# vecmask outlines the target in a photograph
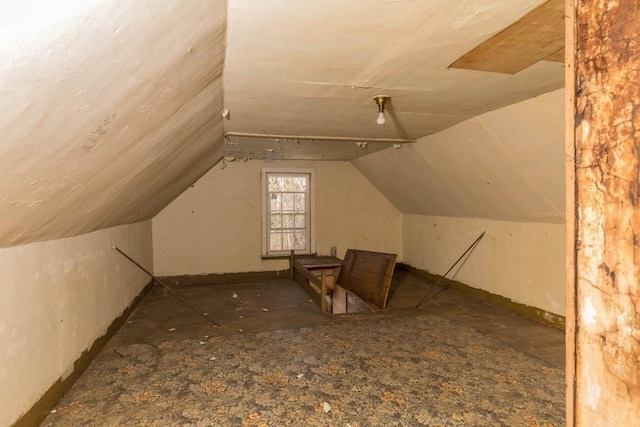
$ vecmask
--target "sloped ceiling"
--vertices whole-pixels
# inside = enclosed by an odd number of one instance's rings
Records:
[[[152,217],[221,158],[223,123],[219,114],[222,104],[222,75],[227,4],[220,0],[108,1],[71,0],[45,1],[0,2],[0,95],[0,247],[73,235]]]
[[[564,43],[564,32],[565,0],[549,0],[542,4],[514,23],[482,43],[455,61],[450,67],[482,71],[489,71],[515,74],[543,59],[563,63],[565,58]]]
[[[356,148],[352,140],[346,149],[333,144],[297,144],[293,138],[281,149],[274,140],[253,141],[223,137],[225,131],[270,134],[413,139],[433,134],[480,114],[562,87],[564,73],[562,64],[542,60],[513,75],[448,68],[452,62],[512,24],[541,4],[542,0],[309,0],[168,0],[146,1],[112,0],[27,0],[0,3],[0,186],[0,247],[69,236],[152,217],[227,153],[235,157],[282,158],[329,158],[339,152],[350,158],[382,148],[374,144]],[[402,170],[407,189],[426,176],[405,166],[427,161],[420,144],[383,155],[399,159],[394,171]],[[433,212],[434,208],[419,207],[419,202],[402,200],[405,189],[392,190],[365,166],[377,162],[375,156],[357,165],[405,211]],[[480,201],[452,205],[445,209],[444,190],[456,185],[441,176],[444,186],[433,195],[444,199],[437,211],[465,215],[484,211]],[[380,94],[390,95],[385,126],[376,125],[377,108],[371,97]],[[556,218],[546,203],[536,218]],[[442,161],[450,157],[443,144]],[[220,113],[223,108],[230,112],[224,120]],[[382,169],[390,163],[380,160]]]
[[[405,146],[400,150],[386,150],[356,159],[352,163],[403,213],[441,216],[486,218],[511,221],[532,222],[563,223],[565,216],[564,137],[564,91],[558,90],[468,120],[433,135],[422,138],[415,144]]]
[[[513,75],[448,68],[455,60],[520,19],[543,2],[539,0],[410,0],[400,1],[378,0],[318,0],[310,1],[288,0],[255,1],[249,0],[230,0],[228,15],[228,48],[224,74],[225,90],[225,106],[230,112],[230,119],[224,124],[227,131],[271,134],[326,135],[342,137],[417,138],[434,133],[482,113],[562,87],[564,78],[563,63],[540,61]],[[252,145],[240,138],[232,137],[226,143],[226,150],[237,157],[246,155],[255,157],[260,141]],[[384,126],[376,125],[377,108],[371,97],[383,93],[392,97],[387,109],[387,122]],[[287,151],[262,152],[264,158],[286,158]],[[509,61],[504,55],[498,61]],[[264,146],[274,149],[266,140]]]

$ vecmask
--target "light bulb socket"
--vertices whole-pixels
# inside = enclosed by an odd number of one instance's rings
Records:
[[[384,107],[387,101],[388,101],[392,98],[391,97],[387,95],[377,95],[373,97],[374,102],[375,101],[379,108],[379,110],[384,111]]]

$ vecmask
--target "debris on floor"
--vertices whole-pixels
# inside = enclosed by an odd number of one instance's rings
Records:
[[[229,321],[229,326],[210,331],[192,322],[193,316],[184,309],[184,324],[173,312],[162,318],[149,314],[149,329],[143,329],[145,322],[135,319],[136,328],[124,328],[107,344],[105,356],[110,356],[116,348],[126,357],[99,357],[63,400],[44,426],[73,427],[84,425],[240,425],[245,418],[254,423],[245,425],[348,425],[389,425],[406,426],[450,424],[453,415],[465,414],[459,425],[521,425],[525,415],[541,424],[563,426],[564,378],[562,369],[549,366],[493,337],[438,315],[387,311],[379,315],[339,319],[322,315],[317,308],[301,315],[307,299],[295,283],[279,283],[272,292],[284,292],[280,303],[249,304],[244,321]],[[226,298],[232,293],[227,289],[224,298],[212,296],[211,300],[221,306],[206,309],[221,318],[237,319],[234,308]],[[289,314],[281,308],[289,295],[282,290],[299,292],[294,306],[300,315],[285,322],[277,317]],[[259,316],[262,306],[269,306],[269,316]],[[175,323],[176,332],[167,332],[169,323]],[[166,307],[157,307],[158,314],[167,313]],[[316,313],[315,323],[305,323]],[[237,333],[240,323],[247,333]],[[349,392],[336,392],[336,385]],[[220,287],[209,287],[208,291],[219,291]],[[151,386],[155,395],[145,394]],[[559,343],[564,335],[557,330]],[[176,303],[166,298],[170,308]],[[444,382],[452,386],[437,387]]]

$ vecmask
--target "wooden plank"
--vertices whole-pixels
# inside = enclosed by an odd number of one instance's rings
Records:
[[[576,292],[575,259],[576,250],[575,239],[576,216],[575,197],[576,186],[575,181],[575,56],[576,24],[576,11],[575,0],[566,0],[566,30],[565,41],[566,57],[565,80],[566,89],[565,94],[565,130],[566,134],[565,159],[566,182],[565,186],[566,196],[566,223],[565,227],[566,237],[566,302],[565,333],[566,351],[565,355],[566,403],[566,426],[575,426],[575,413],[576,403],[575,399],[576,359],[576,344],[577,339],[576,328]]]
[[[351,250],[348,249],[345,255],[340,273],[338,277],[338,282],[339,284],[347,281],[347,279],[351,273],[351,269],[353,268],[353,264],[355,257],[355,253]]]
[[[551,60],[557,60],[558,54],[564,47],[564,23],[565,7],[564,0],[550,0],[542,4],[514,23],[490,38],[462,56],[449,66],[453,68],[514,74],[544,59]]]
[[[379,280],[380,274],[376,272],[376,273],[361,270],[357,268],[353,268],[351,273],[345,283],[377,283]],[[377,285],[375,288],[375,292],[378,292],[379,288]]]
[[[640,192],[640,131],[640,45],[637,40],[640,20],[640,0],[614,2],[576,1],[576,20],[575,79],[572,90],[575,94],[575,165],[575,211],[570,213],[576,217],[573,240],[575,244],[574,301],[575,334],[572,338],[575,348],[575,407],[573,423],[580,426],[638,426],[640,418],[640,338]]]
[[[320,301],[321,311],[323,312],[327,312],[327,291],[326,274],[324,270],[322,270],[321,279],[321,284]]]
[[[295,251],[293,250],[290,251],[289,268],[289,278],[292,279],[293,279],[293,275],[295,258]]]
[[[321,304],[320,295],[320,287],[315,283],[309,280],[312,276],[314,281],[318,281],[315,277],[296,264],[294,264],[294,279],[309,295],[317,304]]]
[[[313,274],[302,266],[295,262],[294,267],[294,271],[298,273],[303,277],[313,284],[320,288],[321,284],[320,279]]]
[[[328,269],[324,268],[322,269],[317,269],[307,270],[313,275],[320,280],[323,274],[324,275],[324,279],[327,286],[328,290],[333,290],[335,286],[337,278],[337,272],[339,272],[339,268],[332,268]]]
[[[338,280],[338,284],[367,301],[381,308],[386,306],[391,281],[397,255],[391,254],[367,251],[348,249],[345,258]]]
[[[565,52],[565,48],[563,46],[563,48],[555,52],[544,58],[544,60],[555,62],[564,63],[566,54]]]
[[[296,262],[302,266],[308,269],[325,268],[333,268],[342,266],[342,262],[339,258],[330,256],[316,256],[312,257],[297,257]]]
[[[340,271],[339,262],[337,267],[336,262],[337,258],[333,257],[296,257],[293,264],[293,278],[311,297],[314,301],[320,305],[323,312],[329,312],[326,297],[335,286],[335,279],[334,275]],[[311,265],[312,269],[305,268],[305,265]]]
[[[334,273],[338,275],[338,282],[345,289],[363,299],[368,303],[382,308],[386,306],[391,281],[397,255],[375,252],[349,249],[342,264],[336,257],[296,257],[293,264],[294,278],[311,296],[321,307],[323,312],[329,310],[325,297],[330,290],[336,292],[338,285],[334,283]],[[356,303],[352,301],[352,305],[362,311],[361,303]],[[345,299],[345,311],[348,306],[346,297]]]

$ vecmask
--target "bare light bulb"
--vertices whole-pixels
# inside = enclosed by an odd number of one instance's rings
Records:
[[[384,125],[386,121],[385,116],[383,111],[380,111],[377,118],[376,122],[380,125]]]

